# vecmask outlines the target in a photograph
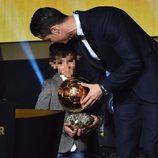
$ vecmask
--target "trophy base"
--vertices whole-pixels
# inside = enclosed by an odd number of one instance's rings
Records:
[[[86,128],[92,124],[94,120],[92,116],[88,115],[85,113],[72,113],[67,117],[66,122],[70,124],[71,124],[72,128]]]

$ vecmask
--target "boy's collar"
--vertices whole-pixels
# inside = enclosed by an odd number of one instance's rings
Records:
[[[63,74],[60,74],[61,79],[64,81],[68,78]]]

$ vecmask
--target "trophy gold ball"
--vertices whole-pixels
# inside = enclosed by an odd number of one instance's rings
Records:
[[[63,81],[58,90],[58,96],[59,100],[62,105],[63,106],[65,107],[67,111],[72,112],[80,112],[84,109],[81,106],[80,101],[88,94],[89,90],[89,88],[85,87],[84,88],[81,84],[81,82],[85,83],[89,83],[88,82],[86,79],[79,77],[72,77],[68,79],[64,81]]]

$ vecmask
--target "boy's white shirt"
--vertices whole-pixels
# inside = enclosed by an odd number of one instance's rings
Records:
[[[68,78],[63,74],[60,74],[60,76],[62,80],[63,81],[64,81]]]

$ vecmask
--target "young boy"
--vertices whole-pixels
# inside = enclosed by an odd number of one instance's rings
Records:
[[[80,57],[79,56],[75,51],[71,43],[66,45],[64,44],[58,44],[50,45],[49,49],[50,51],[50,58],[49,63],[51,67],[57,70],[57,73],[51,78],[45,81],[43,85],[42,89],[35,107],[37,109],[42,109],[61,110],[65,110],[63,106],[59,103],[58,96],[58,89],[62,82],[66,79],[72,77],[75,73],[75,67]],[[86,113],[94,118],[94,120],[90,128],[84,129],[74,129],[70,128],[70,125],[65,122],[63,126],[63,131],[59,147],[58,154],[57,158],[95,158],[96,153],[97,141],[97,134],[96,129],[101,126],[102,119],[101,104],[94,106],[91,108],[85,110]],[[66,118],[69,114],[70,113],[66,112],[65,117]],[[92,153],[91,155],[87,153]]]

